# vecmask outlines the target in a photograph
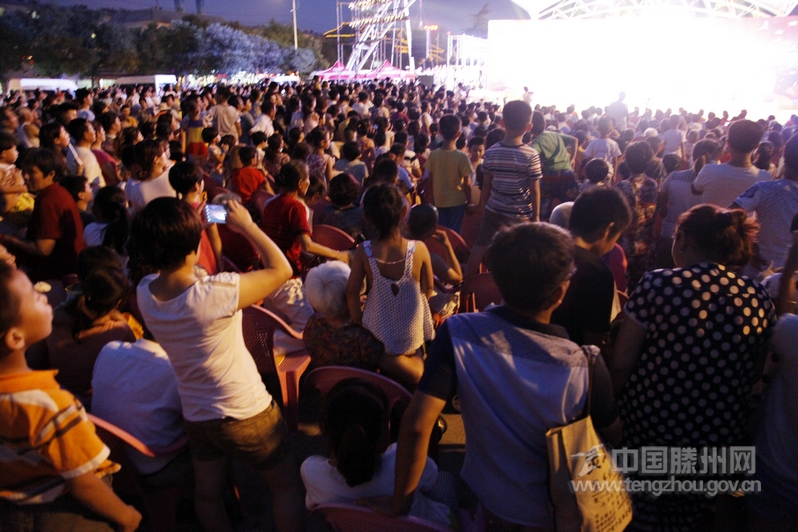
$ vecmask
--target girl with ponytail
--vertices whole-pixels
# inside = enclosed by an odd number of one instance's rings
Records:
[[[310,511],[322,504],[339,503],[352,503],[361,498],[393,495],[396,459],[396,444],[391,444],[383,453],[380,444],[382,435],[387,431],[386,396],[380,389],[365,380],[357,379],[347,379],[338,383],[328,394],[322,407],[321,426],[323,434],[329,438],[330,457],[311,456],[301,465],[301,475],[307,491],[306,504]],[[428,457],[409,515],[429,520],[448,526],[450,522],[450,510],[445,504],[432,500],[421,492],[429,492],[435,484],[438,474],[437,465]]]
[[[774,307],[766,291],[759,283],[737,273],[751,260],[757,225],[743,210],[729,210],[706,204],[696,206],[679,217],[672,248],[676,268],[652,271],[646,274],[630,297],[612,361],[613,388],[620,397],[620,415],[623,422],[623,447],[634,448],[657,446],[677,448],[724,447],[746,445],[750,391],[763,361],[765,343],[775,319]],[[634,509],[631,529],[692,530],[713,499],[701,495],[673,494],[654,499],[641,494],[633,494]]]
[[[693,182],[702,168],[706,165],[715,163],[720,155],[722,145],[712,140],[701,140],[695,144],[692,151],[693,155],[694,165],[691,169],[671,173],[663,182],[660,189],[657,207],[658,214],[663,217],[659,240],[652,269],[669,268],[674,267],[671,251],[676,225],[681,215],[700,203],[701,197],[692,193],[691,188]]]

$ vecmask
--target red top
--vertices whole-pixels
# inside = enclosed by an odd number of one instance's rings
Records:
[[[84,247],[83,234],[83,226],[77,206],[69,192],[58,184],[54,183],[39,193],[35,200],[33,212],[29,224],[26,238],[30,241],[51,239],[56,241],[55,246],[50,256],[46,257],[30,256],[30,278],[34,282],[50,279],[61,279],[64,275],[77,273],[77,256]]]
[[[265,182],[265,176],[263,172],[253,167],[245,167],[235,170],[232,175],[230,184],[232,191],[240,195],[243,203],[245,204],[249,202],[253,193],[259,188],[263,186]]]
[[[300,257],[301,251],[301,245],[296,238],[303,234],[312,234],[307,219],[307,210],[301,202],[287,194],[280,194],[267,202],[264,207],[261,224],[263,230],[285,254],[292,266],[295,278],[300,275],[301,267]]]

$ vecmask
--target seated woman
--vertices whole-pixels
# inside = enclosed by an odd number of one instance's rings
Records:
[[[629,299],[624,320],[616,344],[612,367],[613,387],[620,395],[620,413],[623,424],[623,444],[630,448],[665,446],[680,448],[722,447],[745,445],[750,391],[763,362],[764,347],[775,318],[774,307],[765,289],[755,281],[734,272],[750,262],[757,225],[741,210],[724,210],[711,205],[697,205],[680,217],[674,236],[673,257],[676,268],[652,271],[644,275]],[[643,530],[655,525],[657,530],[691,530],[712,500],[702,494],[665,494],[657,498],[633,493],[634,515],[630,530]]]
[[[329,188],[329,198],[332,204],[325,207],[319,215],[317,223],[335,227],[349,234],[352,238],[356,238],[367,229],[362,207],[357,204],[361,191],[360,186],[354,178],[348,173],[343,173],[336,176],[331,180]]]
[[[308,301],[316,312],[308,321],[304,330],[304,341],[312,360],[311,364],[312,368],[330,365],[350,366],[374,371],[379,367],[380,359],[385,356],[385,349],[382,343],[368,330],[351,322],[346,297],[346,288],[350,272],[350,267],[339,261],[325,263],[313,268],[308,272],[305,282],[305,291]]]
[[[60,385],[76,395],[84,397],[90,395],[92,374],[95,362],[100,351],[108,342],[115,341],[135,342],[136,338],[125,318],[116,308],[125,299],[129,290],[129,282],[120,269],[109,267],[101,267],[91,271],[80,283],[81,294],[68,301],[64,307],[56,309],[53,316],[53,331],[46,341],[47,352],[51,367],[59,370],[56,379]]]
[[[321,430],[330,440],[331,454],[329,458],[316,455],[308,457],[301,466],[301,475],[307,491],[306,505],[311,511],[321,504],[340,503],[351,503],[363,497],[389,496],[393,494],[396,459],[396,444],[391,444],[383,454],[379,453],[379,443],[386,426],[386,398],[382,390],[364,381],[357,379],[346,379],[335,386],[326,397],[322,410]],[[417,488],[409,515],[450,526],[450,509],[443,503],[434,501],[425,494],[431,491],[438,477],[437,466],[428,456]]]

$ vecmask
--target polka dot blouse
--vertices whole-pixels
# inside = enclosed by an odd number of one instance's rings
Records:
[[[648,330],[640,357],[624,392],[620,405],[625,444],[631,447],[647,445],[701,445],[714,446],[734,444],[741,441],[747,414],[747,398],[751,389],[754,367],[766,341],[766,331],[775,321],[774,307],[765,289],[753,280],[730,272],[721,264],[702,263],[688,268],[652,271],[646,274],[631,296],[626,308],[627,315]]]

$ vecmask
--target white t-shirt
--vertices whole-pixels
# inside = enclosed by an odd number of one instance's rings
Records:
[[[352,110],[356,111],[361,117],[368,117],[370,110],[373,106],[372,102],[366,99],[364,103],[359,101],[352,106]]]
[[[300,469],[302,478],[307,491],[306,498],[306,506],[310,511],[322,504],[351,503],[360,498],[393,495],[396,460],[396,443],[388,447],[384,453],[379,467],[370,481],[356,486],[349,486],[344,478],[326,457],[315,455],[306,459]],[[438,469],[434,462],[427,456],[425,466],[415,494],[409,515],[446,525],[450,524],[448,507],[442,503],[434,501],[425,496],[422,492],[431,490],[437,479]]]
[[[164,350],[156,343],[142,338],[133,343],[114,341],[109,343],[101,350],[95,363],[92,381],[92,413],[126,431],[151,448],[156,449],[170,446],[183,435],[181,405],[175,373]],[[176,455],[149,457],[131,449],[128,456],[140,475],[153,474],[164,467]]]
[[[609,170],[608,178],[614,175],[614,166],[616,158],[623,155],[617,142],[609,138],[600,138],[594,140],[589,143],[585,150],[583,160],[588,161],[595,158],[603,159],[609,164]]]
[[[676,154],[681,157],[683,156],[682,149],[682,145],[686,140],[686,133],[678,129],[673,129],[673,128],[666,131],[662,134],[662,139],[664,143],[664,154]]]
[[[176,197],[176,193],[169,182],[168,176],[170,171],[167,169],[163,174],[155,178],[143,181],[132,179],[129,180],[125,189],[126,196],[129,204],[129,213],[132,215],[145,207],[151,200],[161,197]]]
[[[109,224],[105,223],[93,222],[94,223],[87,224],[83,233],[84,244],[87,246],[102,246],[104,238],[105,231]]]
[[[225,272],[200,279],[179,296],[167,301],[160,301],[152,295],[149,284],[159,276],[155,274],[144,277],[137,288],[137,303],[147,326],[168,355],[177,377],[184,418],[193,422],[221,419],[227,417],[239,420],[247,419],[263,411],[271,404],[272,398],[266,390],[256,366],[244,343],[241,313],[238,309],[240,274]]]
[[[96,191],[105,186],[105,182],[101,168],[96,157],[90,148],[74,146],[75,153],[71,148],[67,151],[67,164],[70,172],[74,175],[78,175],[78,168],[82,163],[82,176],[86,177],[92,189]],[[74,156],[76,151],[80,161]]]
[[[728,207],[732,203],[745,191],[759,181],[766,181],[772,178],[770,173],[752,166],[747,168],[733,166],[728,163],[712,164],[704,166],[699,173],[693,184],[694,188],[701,193],[701,203],[709,203],[724,208]]]

